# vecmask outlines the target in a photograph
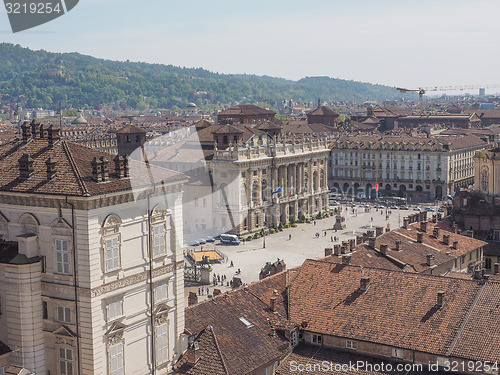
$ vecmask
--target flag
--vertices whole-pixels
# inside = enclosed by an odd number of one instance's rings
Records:
[[[272,192],[272,195],[276,193],[281,193],[282,189],[282,186],[279,186],[276,190]]]
[[[376,190],[378,193],[379,190],[379,186],[377,182],[376,186]]]
[[[292,193],[288,192],[288,196],[289,198],[291,194]]]

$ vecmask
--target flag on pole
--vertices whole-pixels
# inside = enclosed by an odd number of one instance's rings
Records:
[[[276,190],[272,192],[272,195],[276,193],[281,193],[282,189],[282,186],[279,186]]]

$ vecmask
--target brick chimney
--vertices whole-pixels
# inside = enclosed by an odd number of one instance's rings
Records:
[[[32,176],[34,172],[33,161],[29,154],[23,154],[19,160],[18,159],[19,166],[20,178],[23,179],[27,179]]]
[[[40,139],[47,139],[48,135],[47,127],[46,129],[43,124],[41,125],[40,126]]]
[[[325,257],[328,256],[332,255],[333,253],[333,248],[325,248]]]
[[[500,273],[500,267],[499,263],[495,263],[494,266],[494,272],[492,272],[496,275]]]
[[[360,279],[360,288],[358,288],[362,291],[366,291],[368,289],[370,282],[370,277],[364,276]]]
[[[375,229],[376,233],[376,237],[377,237],[383,234],[383,227],[376,227]]]
[[[400,251],[401,249],[401,240],[396,240],[395,245],[395,250]]]
[[[272,297],[271,295],[270,302],[270,307],[271,311],[275,312],[276,310],[276,304],[277,298],[274,294]]]
[[[380,247],[380,253],[384,255],[388,254],[387,253],[388,248],[388,244],[381,244]]]
[[[479,268],[475,268],[477,269],[474,269],[473,277],[475,280],[479,280],[482,279],[483,274],[481,269]]]
[[[424,233],[420,232],[418,233],[417,234],[417,242],[419,243],[423,243],[423,234]]]
[[[450,237],[450,235],[448,234],[444,234],[443,237],[443,243],[447,245],[449,245]]]
[[[347,254],[342,256],[342,264],[349,265],[351,264],[351,255],[347,255]]]
[[[45,163],[47,167],[46,171],[47,173],[47,180],[51,180],[56,177],[57,173],[56,167],[56,163],[55,159],[51,158],[48,158]]]
[[[426,262],[427,266],[431,266],[434,265],[434,255],[432,254],[427,254],[426,257]]]
[[[334,247],[334,255],[340,256],[341,254],[341,245],[339,244],[335,244]]]
[[[22,137],[23,143],[27,143],[31,138],[31,127],[28,122],[25,121],[21,126],[22,133]]]
[[[437,302],[436,307],[441,308],[444,306],[445,301],[444,296],[445,298],[445,292],[443,291],[438,291],[437,294]]]
[[[457,250],[459,249],[459,241],[454,241],[453,244],[453,248]]]
[[[426,233],[427,231],[427,222],[425,221],[421,221],[420,224],[420,229],[421,231]]]
[[[108,159],[103,156],[102,157],[98,159],[95,156],[91,163],[92,167],[92,171],[94,180],[98,182],[104,182],[108,181],[109,177],[108,170]]]
[[[440,228],[436,227],[434,227],[433,232],[433,236],[437,239],[439,239],[440,233]]]
[[[31,134],[33,139],[37,139],[40,138],[40,125],[38,122],[37,124],[34,118],[30,124],[31,126]]]
[[[375,247],[376,239],[374,237],[370,237],[368,240],[368,244],[369,248],[374,249],[375,249]]]
[[[128,155],[118,155],[113,159],[115,166],[115,173],[118,178],[125,178],[129,177],[128,159]]]
[[[187,362],[188,366],[193,366],[198,362],[199,358],[199,346],[197,341],[194,341],[187,350],[186,352]],[[208,327],[211,328],[211,326]]]
[[[49,147],[52,147],[60,138],[60,129],[58,128],[53,127],[53,125],[50,125],[47,131],[47,135],[48,143]]]
[[[196,293],[194,292],[189,292],[188,301],[188,306],[190,306],[194,305],[198,303],[198,297]]]
[[[403,228],[408,229],[409,223],[409,218],[407,217],[406,216],[403,220]]]
[[[467,230],[465,234],[465,236],[473,238],[473,234],[474,234],[473,230]]]

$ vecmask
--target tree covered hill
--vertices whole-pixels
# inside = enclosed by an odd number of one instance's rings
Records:
[[[254,103],[261,98],[292,98],[296,101],[315,101],[319,98],[329,101],[350,100],[357,101],[394,99],[398,97],[398,92],[392,87],[325,77],[309,77],[296,81],[273,77],[241,74],[219,74],[200,68],[184,68],[166,65],[132,62],[123,62],[100,59],[76,53],[52,53],[41,50],[35,51],[17,45],[0,43],[0,103],[20,102],[23,106],[31,108],[38,107],[55,110],[59,101],[65,106],[99,108],[104,104],[117,109],[171,108],[178,107],[182,108],[190,101],[205,109],[213,109],[214,105],[232,103],[239,101]]]

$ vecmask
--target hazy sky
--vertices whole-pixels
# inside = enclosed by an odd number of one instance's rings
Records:
[[[499,55],[500,15],[500,1],[496,0],[344,0],[252,0],[203,0],[180,1],[158,0],[135,1],[125,0],[80,0],[79,4],[69,13],[45,25],[12,35],[5,10],[0,13],[0,40],[32,48],[58,52],[78,52],[102,58],[160,63],[191,67],[200,67],[223,73],[250,73],[296,79],[307,76],[326,76],[412,88],[422,86],[477,85],[500,85]]]

